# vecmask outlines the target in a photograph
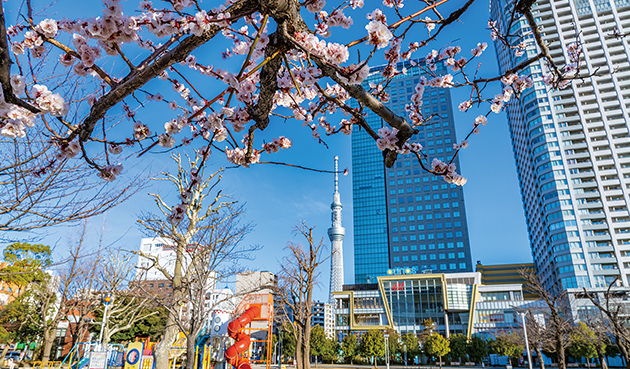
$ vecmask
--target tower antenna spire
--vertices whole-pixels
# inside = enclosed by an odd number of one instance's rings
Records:
[[[334,304],[333,292],[341,291],[344,283],[343,268],[343,241],[345,234],[345,228],[342,227],[342,206],[338,189],[338,156],[334,156],[334,173],[335,175],[333,201],[331,205],[332,215],[332,223],[328,231],[329,238],[332,244],[331,249],[332,254],[331,259],[330,290],[330,294],[329,303]]]

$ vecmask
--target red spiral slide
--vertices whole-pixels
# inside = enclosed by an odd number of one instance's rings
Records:
[[[238,356],[248,350],[250,345],[250,336],[240,330],[260,315],[261,311],[260,306],[252,306],[237,318],[228,324],[228,335],[232,338],[236,340],[235,344],[226,349],[224,357],[225,356],[227,362],[238,369],[251,369],[248,358]]]

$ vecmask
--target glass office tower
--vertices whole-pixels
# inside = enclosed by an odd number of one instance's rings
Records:
[[[431,270],[436,273],[443,273],[472,271],[471,256],[462,188],[447,183],[441,178],[423,172],[415,157],[400,154],[393,168],[385,168],[382,154],[371,137],[363,131],[355,130],[352,136],[353,202],[355,283],[376,283],[376,277],[386,275],[390,269],[398,268],[415,270],[419,273]],[[423,116],[434,116],[409,142],[421,142],[430,158],[437,157],[445,161],[451,160],[456,141],[450,93],[448,89],[427,87],[425,91],[423,101]],[[423,72],[419,68],[407,66],[407,74],[398,76],[389,84],[388,91],[390,99],[386,105],[399,115],[405,116],[405,109]],[[364,84],[377,83],[382,80],[382,67],[374,67]],[[383,126],[382,119],[370,111],[365,120],[376,131]],[[442,64],[438,64],[437,75],[448,73]],[[459,167],[457,158],[454,163]]]
[[[598,72],[596,77],[573,81],[567,88],[553,91],[545,87],[542,77],[546,67],[542,61],[534,62],[523,74],[530,75],[535,83],[535,87],[525,91],[520,100],[512,99],[507,108],[510,130],[532,251],[537,270],[548,287],[559,283],[564,289],[604,287],[619,277],[619,285],[628,286],[627,274],[630,270],[630,217],[628,211],[630,196],[630,140],[628,133],[630,106],[630,51],[627,38],[615,37],[615,32],[626,33],[630,31],[630,1],[624,0],[538,0],[531,9],[556,64],[564,65],[567,47],[578,37],[583,49],[582,74]],[[518,18],[509,31],[520,36],[529,44],[524,55],[517,57],[513,51],[497,46],[500,69],[504,71],[537,54],[537,48],[526,21]],[[506,30],[515,1],[491,0],[491,16],[501,30]]]

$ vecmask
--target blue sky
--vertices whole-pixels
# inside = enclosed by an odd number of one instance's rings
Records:
[[[531,256],[505,113],[491,115],[487,126],[482,128],[482,133],[471,138],[469,147],[461,152],[461,173],[468,178],[464,191],[473,261],[480,260],[485,264],[531,262]],[[225,191],[246,205],[245,219],[255,224],[253,231],[247,236],[244,243],[261,245],[263,249],[252,256],[253,260],[246,262],[246,266],[254,270],[278,271],[287,241],[302,242],[292,231],[294,225],[303,220],[316,228],[316,234],[329,245],[326,232],[330,224],[330,206],[333,190],[333,175],[261,163],[252,167],[226,170],[222,184]],[[317,143],[310,135],[310,129],[302,127],[301,122],[283,120],[275,117],[265,133],[266,138],[285,135],[293,140],[293,148],[266,158],[274,161],[291,163],[319,169],[332,169],[334,155],[339,156],[341,169],[348,167],[349,176],[340,176],[340,189],[346,233],[344,244],[345,283],[353,283],[352,195],[351,188],[352,175],[350,137],[340,135],[324,138],[326,146]],[[102,217],[90,220],[93,243],[98,237],[97,230],[104,229],[104,244],[129,250],[138,249],[143,233],[135,222],[140,211],[155,210],[153,200],[145,193],[151,191],[172,199],[172,192],[160,183],[153,183],[149,189],[139,193],[130,200]],[[488,3],[475,1],[471,9],[454,28],[441,36],[440,40],[462,46],[464,56],[479,42],[488,42],[490,46],[481,58],[483,75],[491,75],[497,71],[495,55],[486,26],[488,15]],[[63,226],[37,234],[48,244],[57,245],[56,252],[58,257],[64,254],[66,238],[77,231],[76,227]],[[134,168],[127,167],[126,174],[130,175],[143,168],[149,173],[156,173],[169,167],[168,155],[148,153]],[[472,109],[466,113],[455,112],[455,121],[459,139],[468,133],[477,114],[485,111]],[[100,7],[67,7],[63,1],[63,16],[77,15],[84,17],[97,15]],[[328,294],[328,276],[330,267],[328,263],[321,268],[320,286],[316,292],[316,299],[326,299]],[[354,38],[362,37],[365,18],[355,15]],[[455,102],[464,100],[468,91],[452,91]],[[222,158],[215,157],[212,168],[227,164]],[[373,9],[379,2],[366,1],[365,11]],[[150,119],[163,119],[158,114],[143,113]],[[203,53],[216,53],[216,49],[195,52],[198,57]],[[424,47],[416,56],[422,57],[429,49]],[[49,15],[61,18],[52,8]],[[499,85],[491,86],[498,92]]]

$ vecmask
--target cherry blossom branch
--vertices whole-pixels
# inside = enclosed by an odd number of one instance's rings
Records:
[[[8,103],[14,104],[26,109],[33,113],[40,113],[41,110],[16,97],[11,84],[11,76],[10,72],[11,60],[9,52],[3,6],[0,5],[0,82],[2,85],[2,89],[5,101]]]
[[[162,73],[167,68],[175,63],[183,61],[192,51],[214,38],[220,31],[222,27],[218,25],[213,25],[200,36],[192,35],[188,36],[172,49],[157,59],[150,65],[132,72],[115,87],[96,101],[92,107],[88,115],[79,128],[79,139],[86,142],[90,137],[94,129],[96,122],[102,118],[106,114],[108,110],[145,84]],[[227,8],[226,12],[238,14],[245,10],[257,7],[253,0],[240,0]]]
[[[422,14],[427,11],[435,8],[440,5],[449,1],[450,0],[441,0],[437,2],[422,9],[411,15],[404,18],[389,26],[388,27],[389,29],[394,30],[398,28],[401,24],[414,18]],[[366,36],[362,38],[351,42],[346,45],[349,48],[363,42],[367,41],[369,36]]]
[[[266,161],[260,161],[257,163],[264,164],[269,164],[273,165],[286,166],[305,170],[310,171],[322,173],[342,174],[346,175],[347,173],[347,169],[343,171],[325,170],[317,169],[303,166],[299,165],[286,163],[282,162]]]
[[[56,40],[45,36],[40,34],[43,40],[62,50],[76,58],[81,60],[81,56],[78,53],[67,46]],[[95,64],[90,67],[93,70],[112,88],[116,86],[116,84],[108,74]]]
[[[130,69],[132,71],[136,70],[136,66],[130,61],[122,51],[118,44],[119,43],[113,42],[113,45],[114,47],[121,57],[123,59]]]
[[[418,132],[402,117],[397,115],[372,95],[365,90],[361,85],[350,85],[341,80],[335,68],[329,64],[321,60],[322,59],[311,54],[311,60],[322,70],[323,74],[332,79],[341,86],[354,98],[360,103],[367,107],[391,126],[398,129],[397,137],[400,147],[414,134]],[[389,168],[393,166],[397,156],[397,152],[386,149],[383,153],[385,166]]]

